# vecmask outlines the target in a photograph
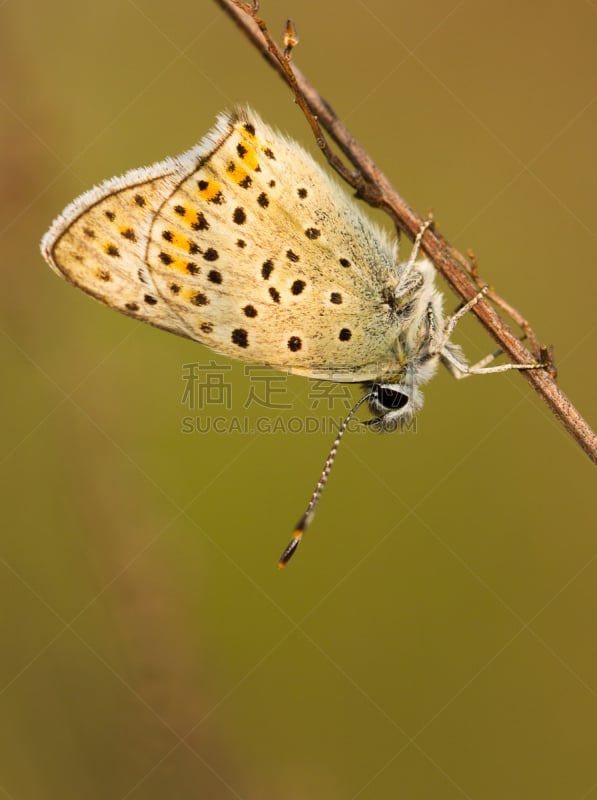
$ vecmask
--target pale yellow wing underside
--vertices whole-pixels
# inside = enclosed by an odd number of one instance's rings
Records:
[[[103,303],[133,317],[200,342],[229,356],[308,376],[350,382],[375,379],[395,369],[397,331],[383,292],[395,273],[393,249],[387,239],[300,146],[268,127],[252,111],[240,110],[220,116],[215,127],[198,146],[179,157],[111,179],[75,200],[58,218],[42,241],[42,252],[54,270]]]

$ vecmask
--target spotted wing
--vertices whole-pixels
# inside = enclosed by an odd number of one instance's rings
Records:
[[[393,273],[394,255],[387,239],[299,145],[277,133],[247,109],[221,115],[215,127],[198,146],[179,157],[110,180],[75,201],[59,217],[41,243],[45,257],[56,271],[102,302],[139,319],[203,343],[226,355],[309,376],[345,381],[370,380],[395,368],[396,329],[383,292]]]

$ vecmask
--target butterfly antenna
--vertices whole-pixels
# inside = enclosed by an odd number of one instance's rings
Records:
[[[351,420],[361,405],[371,397],[373,393],[368,393],[360,399],[350,411],[341,425],[327,457],[324,467],[307,507],[296,528],[290,541],[284,550],[278,563],[279,568],[283,568],[288,562],[298,547],[305,531],[311,522],[328,478],[342,438]]]

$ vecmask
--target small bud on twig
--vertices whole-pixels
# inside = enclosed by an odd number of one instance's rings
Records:
[[[284,57],[286,60],[290,60],[293,48],[299,43],[299,40],[294,23],[291,19],[288,19],[286,23],[286,27],[283,39],[284,48]]]

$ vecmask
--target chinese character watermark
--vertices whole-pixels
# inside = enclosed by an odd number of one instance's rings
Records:
[[[225,381],[225,374],[232,370],[231,366],[210,361],[209,364],[192,363],[184,364],[182,378],[185,383],[181,402],[191,410],[203,410],[210,406],[218,406],[230,410],[232,406],[232,383]]]
[[[233,366],[211,360],[207,363],[194,362],[182,365],[183,390],[181,401],[191,412],[197,411],[202,413],[183,417],[181,421],[181,432],[186,433],[260,434],[317,433],[336,434],[350,410],[354,407],[353,384],[321,380],[311,380],[304,413],[292,415],[286,412],[299,409],[290,400],[288,388],[288,376],[258,365],[246,365],[243,372],[248,381],[233,384],[230,374]],[[270,413],[264,416],[224,414],[233,410],[233,389],[238,392],[240,386],[244,392],[243,408],[247,410],[258,408],[267,409]],[[398,421],[397,428],[403,433],[417,433],[417,418],[406,417]],[[367,431],[367,426],[353,418],[347,428],[354,433]],[[235,402],[241,399],[235,395]]]

